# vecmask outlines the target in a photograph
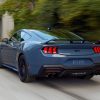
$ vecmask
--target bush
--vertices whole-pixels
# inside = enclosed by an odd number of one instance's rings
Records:
[[[69,30],[75,32],[80,33],[78,32],[84,33],[83,36],[88,39],[93,36],[91,39],[98,39],[98,36],[93,37],[95,36],[92,34],[94,33],[98,35],[100,31],[100,23],[99,25],[100,19],[100,0],[7,0],[0,8],[0,15],[2,15],[5,11],[9,11],[14,17],[15,21],[15,30],[17,30],[21,28],[32,28],[43,29],[47,29],[48,27],[53,28],[57,31],[61,30],[62,33],[64,29],[64,34],[67,34],[67,31],[65,33],[65,30]]]

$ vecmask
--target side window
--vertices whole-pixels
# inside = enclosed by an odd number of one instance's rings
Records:
[[[20,34],[16,33],[15,33],[12,38],[13,41],[20,41],[21,37]]]
[[[25,41],[31,38],[31,37],[32,36],[27,33],[23,31],[18,31],[20,32],[15,33],[11,39],[13,41]]]
[[[31,38],[31,37],[32,36],[27,33],[22,31],[21,34],[21,40],[24,40],[25,41]]]

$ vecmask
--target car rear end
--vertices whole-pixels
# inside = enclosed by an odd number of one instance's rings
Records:
[[[37,43],[35,46],[31,47],[33,49],[27,49],[30,51],[26,51],[27,57],[26,57],[30,67],[29,66],[30,73],[36,75],[40,75],[57,74],[63,75],[65,73],[86,73],[84,72],[90,73],[90,72],[94,74],[100,74],[100,44],[93,43],[88,41],[83,41],[85,40],[81,37],[71,32],[69,32],[65,34],[61,33],[55,34],[42,31],[30,30],[30,31],[33,36],[33,37],[37,37],[39,42],[41,39],[41,43],[37,45]]]
[[[54,44],[52,43],[44,44],[41,50],[41,51],[43,58],[43,65],[41,67],[40,73],[44,75],[52,74],[53,75],[58,74],[62,75],[66,73],[87,73],[100,74],[100,45],[97,45],[92,43],[79,41],[68,41],[64,43],[54,43]]]

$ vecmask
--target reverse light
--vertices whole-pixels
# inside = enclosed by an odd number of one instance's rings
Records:
[[[93,48],[93,49],[95,53],[100,53],[100,47],[98,46],[96,47]]]
[[[43,49],[43,53],[48,54],[57,54],[58,50],[58,48],[56,47],[50,46],[45,47]]]

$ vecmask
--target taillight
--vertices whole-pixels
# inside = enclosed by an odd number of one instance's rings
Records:
[[[98,46],[96,47],[93,48],[93,49],[95,53],[100,53],[100,47]]]
[[[57,54],[58,52],[58,48],[56,47],[51,46],[47,46],[42,49],[43,51],[43,53],[48,54]]]

